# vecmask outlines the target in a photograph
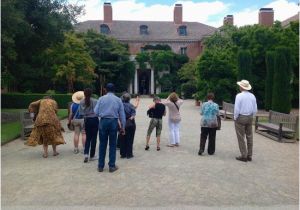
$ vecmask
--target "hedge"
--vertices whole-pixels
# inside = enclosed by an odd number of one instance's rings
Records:
[[[30,103],[37,100],[41,99],[45,96],[50,95],[48,94],[31,94],[13,93],[10,93],[6,94],[1,94],[1,108],[12,108],[23,109],[27,109]],[[72,94],[51,94],[51,95],[58,104],[58,108],[63,109],[61,108],[67,109],[68,104],[71,100],[71,98]]]

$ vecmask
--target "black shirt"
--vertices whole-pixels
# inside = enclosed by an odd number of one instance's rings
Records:
[[[163,119],[162,118],[163,114],[164,116],[165,110],[165,105],[161,103],[156,103],[154,109],[153,114],[153,118]]]

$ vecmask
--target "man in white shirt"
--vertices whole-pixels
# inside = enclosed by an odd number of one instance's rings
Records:
[[[248,91],[252,88],[247,80],[242,80],[237,83],[240,88],[241,93],[237,94],[235,99],[234,114],[235,128],[238,140],[240,152],[242,156],[236,157],[237,160],[245,162],[252,161],[253,136],[252,127],[253,116],[257,113],[257,105],[255,96]],[[247,144],[247,148],[244,139],[246,133]]]

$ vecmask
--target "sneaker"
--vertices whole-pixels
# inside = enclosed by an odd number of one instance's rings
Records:
[[[98,170],[97,168],[98,172],[103,172],[103,168],[98,168]]]
[[[89,160],[91,161],[98,160],[98,157],[96,156],[92,157],[90,157]]]
[[[84,163],[87,163],[88,161],[88,157],[85,157],[84,159]]]
[[[252,161],[252,157],[248,156],[247,159],[247,161]]]
[[[145,148],[145,150],[149,150],[150,147],[147,145]]]
[[[119,169],[118,166],[114,166],[116,167],[111,167],[109,168],[109,172],[112,173]]]
[[[78,154],[79,153],[79,149],[78,148],[74,148],[74,154]]]
[[[201,150],[200,152],[199,150],[198,155],[201,156],[203,152]]]

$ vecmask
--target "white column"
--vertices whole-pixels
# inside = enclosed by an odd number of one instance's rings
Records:
[[[138,78],[137,69],[135,70],[134,83],[134,93],[137,94],[138,94]]]
[[[150,93],[153,94],[154,94],[154,82],[155,80],[154,75],[154,71],[155,70],[151,69],[151,89]]]
[[[128,92],[131,94],[133,94],[133,81],[131,80],[128,86]]]

